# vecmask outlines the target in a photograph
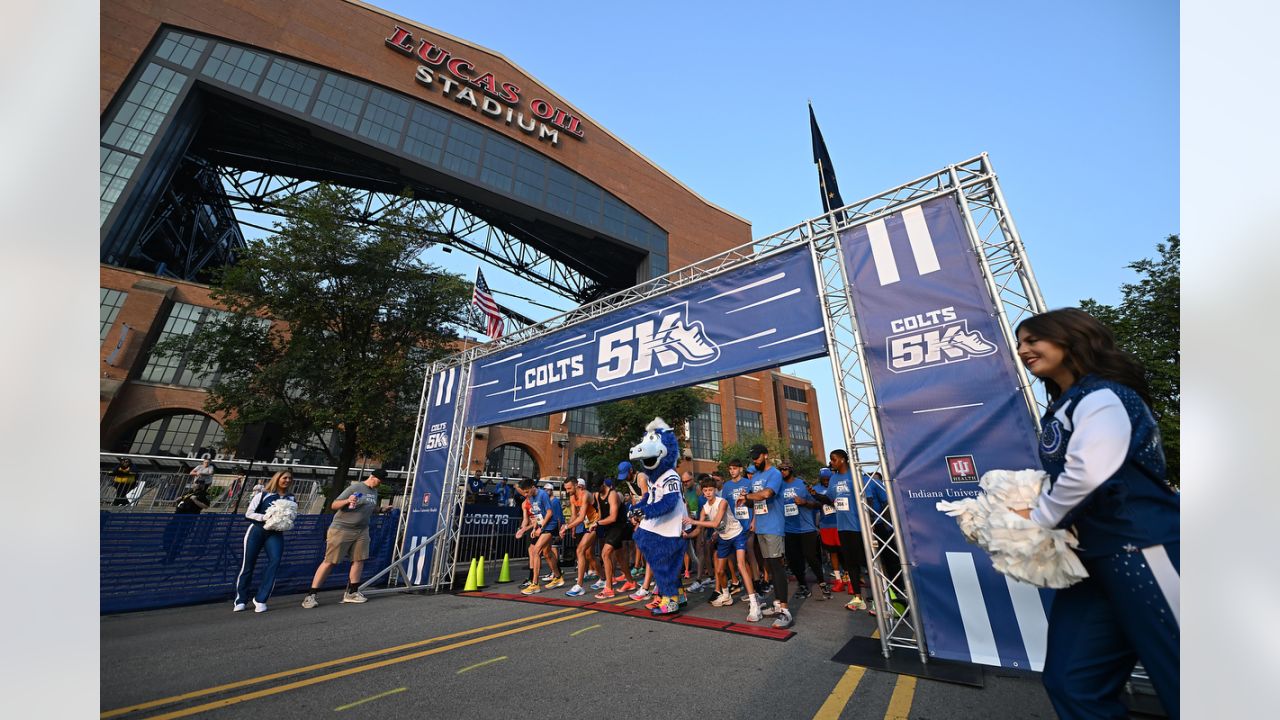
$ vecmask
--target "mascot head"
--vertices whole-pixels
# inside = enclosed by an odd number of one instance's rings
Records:
[[[661,473],[674,468],[679,458],[679,450],[675,432],[658,416],[646,426],[646,430],[641,442],[630,449],[629,458],[633,463],[639,462],[647,474]]]

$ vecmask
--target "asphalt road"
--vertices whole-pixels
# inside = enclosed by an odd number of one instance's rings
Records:
[[[872,616],[846,611],[838,600],[793,602],[796,636],[783,642],[586,610],[453,595],[392,594],[375,596],[365,605],[339,604],[340,591],[322,593],[320,607],[303,611],[300,596],[273,597],[268,613],[232,613],[230,603],[105,616],[101,620],[101,707],[104,718],[352,718],[466,718],[607,716],[738,718],[1054,718],[1051,707],[1037,678],[986,668],[983,689],[836,664],[829,659],[854,635],[869,636],[876,629]],[[742,621],[747,605],[709,607],[709,593],[691,594],[687,614]],[[516,593],[515,583],[488,589]]]

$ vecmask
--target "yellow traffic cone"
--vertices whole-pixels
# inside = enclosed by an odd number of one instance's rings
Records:
[[[504,553],[504,557],[498,579],[498,583],[506,583],[511,581],[509,563],[509,553]]]
[[[482,554],[477,562],[477,577],[476,581],[477,589],[481,589],[487,587],[484,577],[485,565],[485,559]]]
[[[464,588],[464,592],[469,592],[476,591],[478,588],[476,582],[476,560],[474,557],[470,565]]]

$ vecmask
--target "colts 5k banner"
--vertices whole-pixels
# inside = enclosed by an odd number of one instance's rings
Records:
[[[488,425],[680,387],[826,354],[826,335],[811,251],[806,246],[765,258],[747,267],[709,278],[478,360],[473,367],[467,425],[471,427]]]
[[[920,618],[930,654],[938,658],[1035,670],[1043,668],[1050,593],[1006,578],[993,568],[985,552],[965,541],[954,519],[935,510],[935,502],[977,495],[979,477],[988,470],[1039,468],[1036,430],[1019,386],[1019,374],[999,322],[954,195],[949,195],[843,232],[840,239],[860,334],[867,348],[866,369],[874,390],[896,505],[902,522]]]
[[[449,453],[449,440],[454,422],[456,403],[460,388],[458,366],[436,373],[431,379],[427,401],[427,410],[423,425],[423,434],[413,487],[413,496],[406,498],[406,509],[409,515],[404,544],[400,552],[407,552],[419,543],[435,534],[438,529],[441,495]],[[402,570],[407,583],[414,585],[422,584],[430,579],[431,565],[435,543],[431,543],[402,560]]]

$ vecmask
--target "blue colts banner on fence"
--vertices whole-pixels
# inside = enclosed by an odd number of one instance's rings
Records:
[[[449,441],[454,423],[456,402],[460,389],[460,368],[454,367],[439,372],[432,376],[428,390],[427,405],[412,496],[405,498],[405,509],[409,514],[402,553],[406,552],[437,532],[441,497],[449,453]],[[416,585],[429,580],[435,542],[421,548],[401,561],[401,569],[408,583]]]
[[[977,495],[980,475],[988,470],[1038,468],[1035,427],[1019,387],[1018,373],[954,196],[946,196],[841,233],[840,242],[852,292],[857,323],[866,348],[866,369],[875,394],[895,502],[905,529],[906,554],[912,569],[918,611],[931,655],[945,659],[1038,670],[1043,666],[1050,592],[1008,579],[994,570],[986,553],[965,541],[953,519],[935,510],[936,501]]]
[[[741,270],[719,275],[479,360],[473,368],[467,426],[484,426],[679,387],[823,355],[826,351],[825,330],[811,251],[805,247],[772,256]]]

